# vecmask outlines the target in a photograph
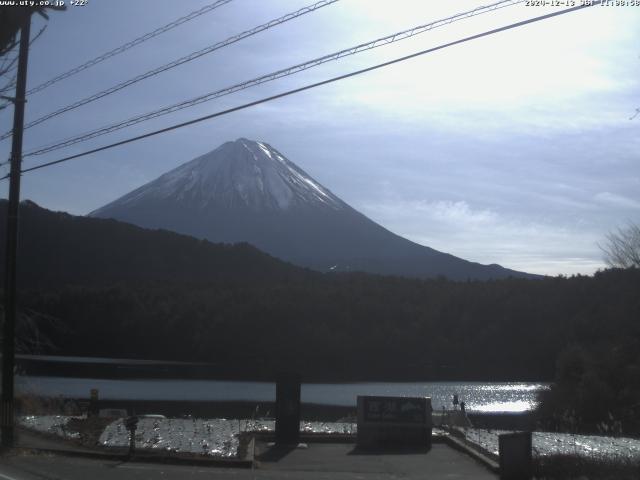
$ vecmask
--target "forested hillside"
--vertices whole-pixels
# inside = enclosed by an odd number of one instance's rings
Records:
[[[216,279],[234,280],[279,279],[308,274],[304,269],[298,268],[276,259],[247,244],[226,245],[213,243],[163,230],[149,230],[113,220],[95,219],[46,210],[27,200],[21,204],[20,213],[18,282],[21,287],[34,289],[71,284],[76,285],[109,285],[119,282],[205,282]],[[0,235],[4,238],[7,201],[0,201]],[[0,244],[0,263],[4,263],[4,240]]]
[[[322,274],[287,265],[247,245],[232,246],[216,245],[167,232],[146,230],[113,221],[78,217],[50,212],[31,204],[23,206],[20,259],[21,305],[32,315],[45,314],[39,328],[54,344],[46,352],[55,354],[209,361],[217,364],[220,376],[264,378],[280,368],[294,368],[313,379],[436,379],[553,380],[557,358],[563,350],[580,345],[588,351],[615,349],[639,340],[640,274],[637,270],[609,270],[591,277],[549,278],[539,280],[509,279],[485,282],[454,282],[443,279],[418,280],[362,274]],[[637,354],[627,362],[637,362]]]

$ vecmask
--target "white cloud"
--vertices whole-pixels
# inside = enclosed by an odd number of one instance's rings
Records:
[[[474,208],[465,201],[438,200],[432,201],[408,201],[396,199],[362,205],[362,212],[392,231],[420,244],[470,260],[486,264],[497,263],[509,268],[548,275],[586,273],[592,273],[604,266],[600,259],[601,253],[597,246],[599,235],[589,231],[586,226],[578,224],[568,228],[540,221],[517,219],[490,209]]]
[[[481,227],[496,222],[498,218],[497,214],[490,210],[481,210],[473,211],[466,201],[457,201],[439,200],[441,201],[429,202],[420,201],[416,202],[410,202],[411,207],[414,211],[429,215],[437,220],[451,224],[462,224],[462,223],[476,227]]]
[[[600,192],[595,195],[595,200],[600,203],[610,206],[616,207],[636,210],[640,209],[640,202],[636,200],[620,195],[604,191],[606,192]]]
[[[516,132],[540,133],[552,130],[578,131],[609,126],[619,126],[626,122],[637,105],[629,102],[638,91],[638,76],[640,65],[630,47],[634,42],[633,22],[640,19],[640,9],[602,9],[594,8],[495,35],[404,62],[344,83],[328,99],[338,104],[356,104],[376,112],[383,112],[404,123],[426,122],[433,128],[476,134],[498,133],[503,136]],[[414,39],[365,54],[363,64],[369,65],[430,47],[520,19],[536,16],[556,9],[535,9],[519,6],[424,34]],[[400,12],[385,11],[391,22],[402,16],[408,26],[426,18],[439,18],[430,3],[412,21]],[[370,12],[374,22],[381,14],[381,7]],[[463,6],[455,5],[455,11],[464,10]]]

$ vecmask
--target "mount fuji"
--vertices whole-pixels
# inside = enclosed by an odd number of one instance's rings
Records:
[[[92,217],[111,218],[152,229],[165,229],[217,242],[232,243],[247,242],[274,256],[292,263],[322,271],[356,271],[426,278],[440,275],[456,280],[535,276],[494,265],[484,265],[464,260],[412,242],[385,229],[348,205],[269,144],[241,138],[223,145],[172,170],[116,200],[90,213]]]

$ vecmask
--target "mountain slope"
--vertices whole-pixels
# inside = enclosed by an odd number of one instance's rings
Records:
[[[304,276],[313,273],[285,263],[262,252],[247,244],[227,245],[216,244],[168,231],[153,231],[117,221],[76,216],[61,212],[52,212],[26,200],[20,204],[20,220],[18,260],[18,282],[21,288],[46,288],[68,284],[79,285],[109,285],[120,282],[171,282],[185,285],[223,280],[227,282],[276,281]],[[2,200],[0,204],[0,236],[5,235],[7,202]],[[4,267],[4,242],[0,242],[0,269]]]
[[[351,270],[416,277],[431,277],[443,275],[452,279],[487,279],[530,275],[494,265],[483,265],[467,261],[412,242],[391,232],[367,218],[340,199],[270,145],[245,139],[224,144],[215,150],[184,164],[90,214],[94,217],[112,218],[149,228],[162,228],[217,242],[247,242],[276,257],[321,271],[338,270]]]

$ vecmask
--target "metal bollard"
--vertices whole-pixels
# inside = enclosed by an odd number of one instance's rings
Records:
[[[99,389],[90,389],[90,395],[89,404],[87,414],[88,417],[92,417],[98,416],[99,412]]]

